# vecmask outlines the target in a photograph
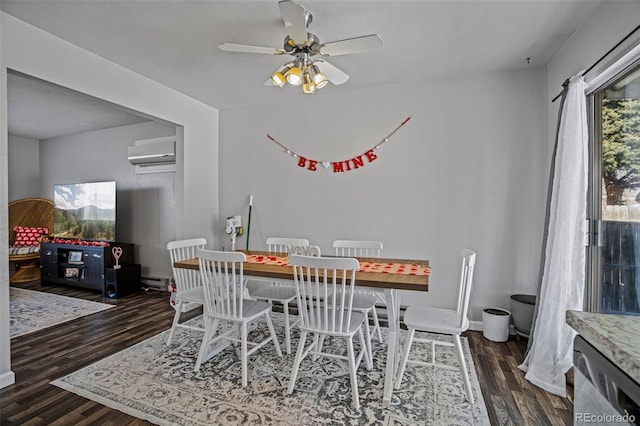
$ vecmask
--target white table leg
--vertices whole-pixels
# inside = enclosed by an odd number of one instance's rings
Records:
[[[389,331],[388,336],[387,362],[386,365],[384,390],[383,397],[383,407],[387,408],[390,404],[393,390],[396,371],[399,359],[398,353],[400,348],[399,341],[400,330],[399,317],[399,297],[397,290],[385,288],[384,292],[386,309],[387,309]]]

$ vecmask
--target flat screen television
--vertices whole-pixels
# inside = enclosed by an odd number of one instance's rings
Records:
[[[116,182],[104,182],[61,184],[54,185],[54,225],[53,236],[58,238],[87,240],[88,241],[115,241],[116,227]]]

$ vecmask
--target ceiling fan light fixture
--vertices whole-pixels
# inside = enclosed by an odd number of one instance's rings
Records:
[[[313,81],[315,85],[318,89],[320,89],[326,86],[328,82],[328,80],[324,73],[322,73],[316,65],[311,65],[311,69],[313,73]]]
[[[285,75],[286,73],[289,69],[289,67],[284,67],[279,70],[278,70],[271,75],[271,80],[273,84],[279,87],[283,87],[287,81]]]
[[[263,83],[268,86],[284,87],[287,83],[294,86],[302,86],[304,93],[310,94],[326,86],[329,81],[336,86],[344,84],[349,80],[349,75],[322,59],[313,60],[318,55],[323,57],[345,55],[382,48],[383,40],[378,34],[365,35],[322,43],[317,36],[309,31],[309,26],[314,16],[295,0],[278,0],[278,7],[287,33],[282,48],[275,48],[229,43],[223,43],[218,46],[220,50],[227,52],[254,53],[273,55],[289,55],[293,57]]]
[[[315,85],[312,84],[314,83],[306,84],[307,83],[303,84],[303,93],[306,94],[311,94],[315,93],[316,89]]]
[[[302,72],[298,66],[294,65],[284,74],[288,83],[292,85],[297,86],[301,84],[302,82]]]
[[[316,86],[312,79],[311,74],[307,69],[303,76],[303,93],[306,94],[313,94],[316,90]]]

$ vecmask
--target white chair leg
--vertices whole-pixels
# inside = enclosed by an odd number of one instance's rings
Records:
[[[232,323],[232,327],[234,327],[235,331],[235,333],[234,331],[235,336],[242,336],[242,328],[240,323],[236,322]],[[242,350],[241,345],[241,341],[239,346],[238,342],[235,341],[232,343],[235,349],[237,357],[238,356],[241,360],[242,358]]]
[[[170,332],[167,342],[167,345],[171,345],[173,341],[176,329],[177,329],[179,322],[182,310],[183,304],[183,300],[179,301],[176,307],[176,313],[175,313]]]
[[[315,351],[320,352],[322,352],[322,348],[324,340],[324,335],[320,335],[317,333],[313,335],[313,340]],[[314,354],[312,358],[312,359],[315,363],[319,358],[319,355]]]
[[[217,328],[217,320],[214,321],[212,318],[205,316],[204,320],[205,330],[202,340],[199,352],[194,369],[195,373],[199,371],[201,365],[207,349],[214,334]]]
[[[307,331],[302,331],[300,337],[299,345],[296,353],[289,383],[287,393],[291,394],[293,391],[297,377],[298,372],[304,350],[305,343],[307,334]]]
[[[374,306],[372,310],[372,315],[374,323],[374,328],[371,333],[376,333],[379,342],[381,343],[383,342],[381,332],[381,330],[377,313],[375,306]]]
[[[285,335],[285,345],[286,353],[289,354],[291,353],[291,346],[290,329],[289,306],[287,301],[284,301],[283,304],[284,319]]]
[[[401,384],[402,379],[406,366],[408,360],[409,354],[413,340],[415,329],[409,327],[408,335],[406,339],[404,348],[403,349],[402,355],[395,382],[395,389],[399,389]]]
[[[372,356],[372,350],[371,335],[370,328],[368,320],[368,313],[366,316],[364,323],[364,328],[365,348],[367,355],[365,358],[366,364],[368,370],[372,370],[373,367],[372,362],[373,357]]]
[[[371,370],[373,366],[372,362],[372,358],[368,358],[370,357],[369,352],[366,348],[366,342],[364,336],[364,332],[363,334],[362,329],[361,327],[358,333],[359,342],[364,352],[365,363],[367,366],[367,370]],[[371,365],[371,367],[368,366]]]
[[[241,322],[241,352],[242,374],[242,387],[246,387],[248,382],[247,365],[248,358],[247,353],[247,322]]]
[[[453,336],[461,372],[464,382],[465,390],[467,401],[473,404],[474,400],[473,395],[471,389],[471,385],[468,373],[461,342],[460,335],[456,335]]]
[[[359,397],[358,390],[357,375],[354,350],[352,338],[348,337],[347,340],[347,345],[349,361],[350,376],[352,391],[352,404],[355,409],[359,411]]]
[[[266,319],[267,325],[269,329],[272,341],[273,341],[276,351],[277,355],[282,358],[282,353],[277,337],[271,318],[270,314],[268,311],[266,314]]]

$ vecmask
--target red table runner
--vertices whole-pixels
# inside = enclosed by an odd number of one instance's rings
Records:
[[[431,274],[431,269],[420,265],[408,263],[394,263],[367,261],[362,261],[360,264],[360,268],[359,272],[370,272],[387,273],[411,275],[427,276]],[[290,266],[287,256],[259,255],[247,255],[247,263],[254,263],[286,266]]]

